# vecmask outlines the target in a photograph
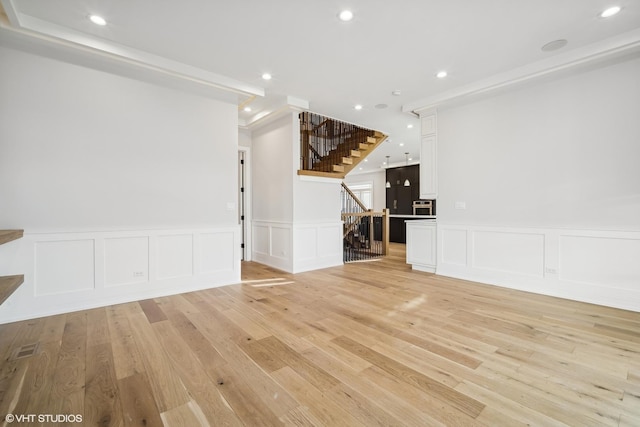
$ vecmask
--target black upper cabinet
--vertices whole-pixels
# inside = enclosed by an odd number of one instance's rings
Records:
[[[419,165],[412,165],[410,166],[386,169],[386,180],[390,183],[391,187],[386,189],[386,205],[390,210],[390,214],[402,214],[409,215],[413,213],[412,204],[414,200],[419,200]],[[404,183],[407,178],[410,182],[410,186],[405,187]]]

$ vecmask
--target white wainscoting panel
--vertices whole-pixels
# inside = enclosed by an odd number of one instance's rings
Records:
[[[235,238],[234,233],[228,232],[221,232],[219,233],[203,233],[200,237],[201,244],[200,255],[200,271],[205,274],[213,274],[219,272],[229,271],[234,269],[234,263],[240,258],[238,253],[240,247],[235,243]],[[234,247],[234,251],[229,249]]]
[[[268,224],[261,223],[257,223],[254,221],[252,226],[253,238],[253,253],[258,254],[264,256],[269,256],[270,252],[270,228]]]
[[[291,232],[291,226],[289,225],[284,226],[274,225],[271,228],[271,256],[285,260],[290,259],[292,255],[291,244],[292,237]]]
[[[472,267],[481,269],[541,277],[544,273],[544,234],[534,234],[510,231],[478,230],[472,232]]]
[[[194,242],[192,234],[182,234],[180,235],[162,235],[157,237],[157,279],[164,279],[186,277],[193,275],[194,268],[193,247]]]
[[[585,283],[640,291],[640,239],[620,238],[588,236],[578,236],[560,235],[560,279],[580,283]]]
[[[293,255],[291,250],[292,244],[292,223],[252,220],[252,259],[257,262],[282,270],[289,272],[293,272]]]
[[[315,270],[343,264],[342,241],[342,228],[343,226],[341,222],[322,222],[324,223],[296,224],[293,229],[294,239],[293,273]]]
[[[295,258],[298,262],[303,261],[314,260],[318,255],[318,232],[317,227],[304,227],[306,228],[295,227],[295,239],[294,243],[295,253]]]
[[[520,228],[453,224],[449,225],[439,222],[438,227],[438,255],[437,274],[602,305],[640,311],[640,231],[575,230],[539,228]]]
[[[342,264],[342,222],[326,222],[297,224],[281,222],[261,221],[253,220],[253,246],[252,260],[292,273],[313,270]]]
[[[94,240],[83,239],[82,240],[48,241],[35,243],[35,272],[34,277],[35,295],[42,296],[71,293],[95,289]]]
[[[25,282],[0,308],[0,323],[15,321],[197,290],[240,282],[240,226],[223,228],[168,230],[85,231],[75,232],[32,233],[27,230],[12,254],[15,265],[12,270],[25,275]]]
[[[121,238],[104,238],[104,285],[108,287],[112,286],[125,285],[146,282],[149,280],[149,237],[123,237]]]
[[[468,248],[467,243],[468,234],[466,229],[455,229],[451,228],[442,230],[442,234],[440,249],[442,255],[440,260],[444,264],[449,264],[463,266],[467,266],[467,252]]]

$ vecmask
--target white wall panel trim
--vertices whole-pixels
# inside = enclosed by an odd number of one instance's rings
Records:
[[[292,273],[314,270],[342,264],[342,222],[338,221],[309,222],[297,223],[278,221],[265,221],[255,220],[251,222],[253,227],[252,258],[257,262]]]
[[[15,257],[16,264],[25,275],[25,282],[0,308],[0,323],[4,323],[79,310],[232,284],[240,282],[240,226],[212,228],[78,232],[56,233],[25,233]]]
[[[538,228],[532,227],[524,228],[451,224],[438,223],[438,255],[437,274],[574,300],[632,310],[640,312],[640,265],[637,261],[640,257],[640,231],[621,231]]]

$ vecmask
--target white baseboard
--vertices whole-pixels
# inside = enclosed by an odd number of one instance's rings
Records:
[[[515,289],[640,312],[640,249],[640,231],[616,231],[480,226],[438,223],[438,253],[437,274]]]
[[[108,231],[86,232],[25,233],[18,246],[14,246],[14,262],[11,274],[24,273],[25,281],[20,287],[0,308],[0,323],[16,321],[144,299],[193,291],[240,282],[240,231],[238,227],[210,229],[183,229]]]

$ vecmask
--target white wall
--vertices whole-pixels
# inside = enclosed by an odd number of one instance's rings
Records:
[[[238,129],[238,145],[242,147],[251,147],[252,145],[252,134],[250,130],[248,129]]]
[[[231,225],[236,223],[235,210],[227,210],[227,202],[236,203],[236,182],[228,182],[227,177],[236,175],[237,146],[237,113],[234,106],[124,78],[7,49],[0,47],[0,152],[0,192],[3,203],[0,226],[42,230],[166,227],[220,224]]]
[[[459,107],[438,110],[438,274],[466,279],[599,304],[640,311],[640,186],[640,120],[640,59],[636,58],[579,74],[513,91]],[[466,202],[467,210],[455,210],[455,202]]]
[[[252,132],[252,154],[253,220],[291,222],[293,218],[293,160],[292,137],[294,130],[294,121],[295,115],[289,114]]]
[[[369,183],[372,183],[373,187],[373,202],[372,209],[377,212],[381,212],[386,206],[386,190],[385,186],[386,182],[386,171],[382,169],[381,170],[372,172],[356,174],[351,173],[346,176],[344,181],[348,186],[353,185]]]
[[[2,264],[0,274],[25,273],[25,283],[0,310],[0,320],[25,318],[69,310],[239,281],[239,267],[237,211],[237,107],[233,105],[5,48],[0,48],[0,228],[25,228],[25,237],[0,254],[14,260],[11,265]],[[57,299],[54,308],[45,302],[55,294]],[[214,256],[226,252],[224,266]],[[125,285],[109,287],[110,282]]]
[[[442,221],[458,223],[620,229],[640,229],[640,122],[640,60],[636,59],[577,75],[515,91],[457,108],[438,110],[438,151],[439,183],[438,218]],[[466,201],[467,210],[454,210],[455,201]]]
[[[300,154],[299,141],[299,121],[297,112],[292,112],[252,131],[252,180],[253,184],[252,259],[279,269],[294,273],[342,264],[342,244],[340,210],[340,181],[297,176]]]

